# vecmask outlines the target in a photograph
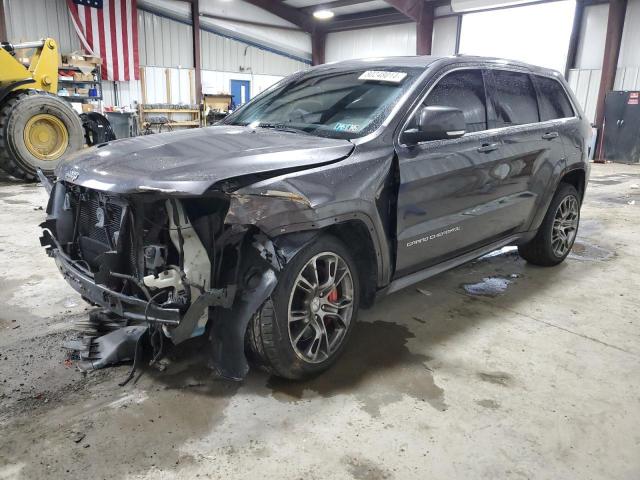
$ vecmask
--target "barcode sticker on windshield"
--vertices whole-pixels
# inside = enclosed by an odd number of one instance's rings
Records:
[[[404,72],[382,71],[366,71],[357,78],[360,80],[371,81],[375,81],[395,83],[399,83],[408,75]]]

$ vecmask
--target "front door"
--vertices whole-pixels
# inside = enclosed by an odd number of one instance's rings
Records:
[[[250,100],[250,81],[246,80],[231,80],[231,92],[234,109],[242,105]]]
[[[398,196],[396,277],[408,274],[461,253],[491,237],[495,228],[494,222],[499,221],[495,214],[495,204],[500,198],[499,186],[505,173],[505,167],[500,166],[502,141],[487,131],[487,116],[484,80],[482,70],[472,69],[453,71],[442,78],[433,88],[422,105],[439,105],[459,108],[464,114],[468,132],[459,139],[423,142],[414,146],[398,145],[400,184]]]

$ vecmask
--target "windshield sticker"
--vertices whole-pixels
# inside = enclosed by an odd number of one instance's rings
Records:
[[[386,82],[393,83],[401,83],[408,74],[404,72],[382,71],[366,71],[358,77],[359,80],[372,81]]]
[[[336,123],[334,127],[334,131],[347,132],[354,133],[360,131],[360,125],[354,124],[340,123]]]

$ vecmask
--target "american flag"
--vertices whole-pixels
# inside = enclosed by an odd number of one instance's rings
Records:
[[[138,33],[136,0],[67,0],[67,4],[70,11],[75,28],[85,49],[91,54],[102,58],[102,76],[104,80],[124,81],[139,79]]]

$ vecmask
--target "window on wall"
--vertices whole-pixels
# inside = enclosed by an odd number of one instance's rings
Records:
[[[496,127],[502,127],[535,123],[539,121],[537,100],[535,91],[529,75],[524,73],[505,71],[491,71],[491,75],[493,79],[493,101],[496,117]]]
[[[425,106],[444,106],[457,108],[463,112],[468,132],[474,132],[486,130],[487,126],[486,120],[485,93],[482,72],[478,70],[460,70],[448,74],[442,79],[437,84],[429,94],[425,102]]]
[[[518,60],[560,71],[564,70],[573,21],[575,0],[562,0],[543,4],[515,7],[485,12],[469,13],[463,15],[460,43],[460,53],[474,55],[492,56]]]

